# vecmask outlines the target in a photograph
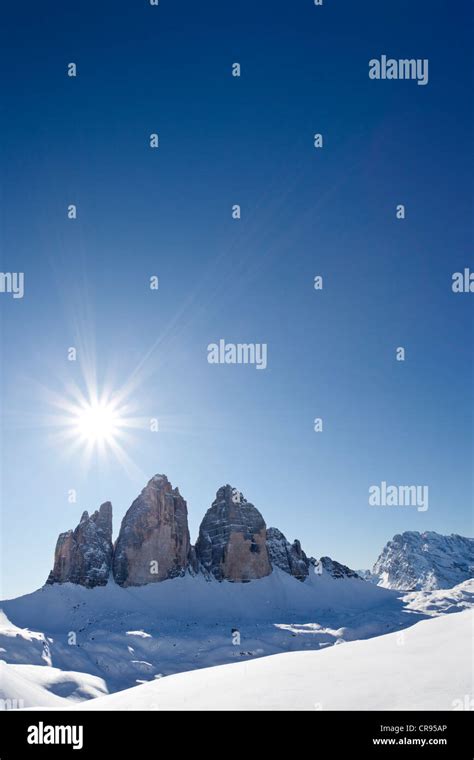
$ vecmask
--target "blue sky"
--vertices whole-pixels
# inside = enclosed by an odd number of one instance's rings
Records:
[[[224,3],[162,0],[157,8],[142,2],[27,3],[4,11],[3,77],[1,271],[25,272],[25,298],[0,293],[2,524],[3,595],[13,596],[39,587],[50,570],[57,533],[77,524],[82,511],[113,501],[115,535],[126,509],[153,473],[164,472],[187,499],[192,539],[219,486],[229,481],[291,540],[298,536],[308,554],[331,556],[353,567],[370,567],[387,540],[405,529],[472,535],[472,294],[452,294],[451,274],[472,266],[472,12],[470,3],[426,0],[396,2],[327,0],[318,8],[309,0]],[[61,396],[72,381],[84,388],[84,372],[95,372],[99,388],[131,388],[130,403],[139,418],[159,417],[160,433],[151,433],[145,421],[125,445],[137,468],[129,473],[111,456],[85,464],[81,451],[53,439],[51,393]],[[382,482],[429,485],[430,510],[370,508],[368,486]],[[220,340],[268,344],[268,368],[209,365],[206,345]],[[383,54],[396,58],[429,58],[429,83],[369,80],[368,61]],[[67,347],[78,346],[78,362],[67,362]],[[313,133],[324,134],[324,149],[313,148]],[[406,347],[406,362],[395,362],[395,347]],[[314,292],[313,277],[324,275],[324,291]],[[77,203],[78,219],[67,220],[68,204]],[[242,219],[230,218],[233,203],[242,204]],[[398,203],[406,204],[406,220],[394,218]],[[313,432],[314,417],[324,418],[324,433]],[[65,76],[70,61],[79,66],[76,79]],[[148,138],[157,131],[160,149],[150,150]],[[149,291],[151,275],[161,278],[158,292]],[[241,62],[241,78],[230,76],[233,62]],[[68,490],[77,490],[77,504],[68,503]]]

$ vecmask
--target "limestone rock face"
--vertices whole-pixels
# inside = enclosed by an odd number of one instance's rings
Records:
[[[186,501],[182,497],[177,488],[173,489],[165,475],[155,475],[132,504],[123,519],[119,535],[115,545],[113,564],[114,579],[120,586],[137,586],[160,581],[178,576],[184,573],[188,565],[190,546]]]
[[[270,560],[273,567],[277,567],[303,582],[308,575],[310,562],[303,550],[299,541],[295,540],[292,544],[287,540],[283,533],[276,528],[268,528],[266,532],[267,548]]]
[[[237,582],[244,582],[270,575],[272,570],[266,546],[266,525],[260,512],[235,489],[226,484],[217,491],[216,498],[204,517],[200,527],[196,548],[196,556],[202,567],[219,581],[226,580]]]
[[[112,540],[112,506],[110,502],[106,502],[90,516],[86,510],[83,514],[79,524],[74,531],[70,530],[59,535],[55,551],[54,566],[47,580],[48,584],[69,582],[89,587],[102,586],[107,584],[111,570],[113,549]]]
[[[356,572],[348,567],[328,557],[321,557],[318,563],[314,560],[315,565],[321,568],[335,579],[353,578],[362,580]]]

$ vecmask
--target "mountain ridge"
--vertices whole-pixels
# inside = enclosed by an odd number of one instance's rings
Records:
[[[46,581],[48,585],[71,582],[90,588],[106,585],[111,577],[121,587],[136,587],[171,579],[187,574],[204,576],[222,582],[246,583],[264,578],[277,568],[303,583],[307,581],[311,567],[318,573],[324,569],[335,578],[354,578],[399,591],[448,589],[472,577],[474,568],[474,539],[454,534],[447,536],[431,531],[405,531],[388,541],[371,570],[356,571],[328,557],[317,559],[307,556],[297,538],[291,544],[278,528],[267,526],[261,512],[235,488],[228,484],[218,488],[215,499],[203,516],[195,545],[191,543],[188,522],[187,502],[163,473],[153,476],[132,503],[122,520],[117,539],[112,543],[112,504],[106,501],[91,515],[85,511],[75,529],[60,533],[56,544],[53,567]]]
[[[226,483],[217,490],[216,497],[202,519],[196,544],[191,544],[189,531],[187,505],[178,488],[173,487],[166,475],[158,474],[151,478],[131,505],[122,520],[117,538],[112,545],[112,504],[107,502],[91,515],[84,511],[77,528],[60,534],[56,544],[53,568],[45,582],[50,585],[70,582],[90,588],[106,584],[111,576],[120,587],[140,586],[163,581],[190,573],[238,583],[245,583],[269,576],[276,567],[303,582],[308,578],[310,565],[318,570],[323,559],[328,560],[327,569],[335,578],[348,577],[359,578],[356,572],[328,558],[315,559],[307,557],[297,539],[291,544],[278,528],[267,528],[263,515],[237,489]]]

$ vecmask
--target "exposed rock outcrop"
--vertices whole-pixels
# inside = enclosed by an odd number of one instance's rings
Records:
[[[112,506],[110,502],[106,502],[90,516],[86,510],[83,514],[79,524],[74,531],[70,530],[59,535],[55,551],[54,566],[47,580],[48,584],[69,582],[89,587],[106,585],[111,571],[113,550],[112,539]]]
[[[374,565],[373,573],[382,587],[400,590],[421,590],[428,591],[450,588],[474,576],[474,539],[454,534],[445,536],[432,531],[422,532],[407,531],[396,535],[388,542]]]
[[[320,572],[324,570],[335,579],[354,578],[362,580],[356,571],[328,557],[321,557],[319,561],[312,559],[312,564],[314,564],[317,572],[320,568]]]
[[[315,574],[329,574],[334,578],[358,578],[357,573],[327,557],[316,560],[306,555],[297,539],[291,544],[277,528],[267,528],[261,513],[234,488],[227,484],[217,491],[216,498],[202,520],[196,545],[191,546],[188,526],[187,505],[177,488],[173,488],[166,475],[155,475],[134,501],[123,518],[119,534],[114,546],[112,542],[112,505],[107,501],[91,516],[85,511],[76,529],[60,534],[57,542],[53,569],[47,580],[49,584],[70,582],[89,587],[106,584],[112,573],[116,583],[123,587],[144,585],[180,576],[188,572],[192,575],[203,573],[208,579],[212,576],[219,581],[245,582],[269,576],[274,568],[278,568],[298,580],[304,582],[313,566]]]
[[[123,519],[119,535],[115,547],[113,563],[114,580],[121,586],[137,586],[172,578],[184,573],[188,565],[190,546],[186,501],[182,497],[177,488],[173,489],[171,484],[165,475],[155,475],[132,504]]]
[[[276,528],[271,527],[266,530],[267,549],[271,564],[302,581],[308,576],[310,562],[303,550],[299,541],[295,540],[292,544],[288,541],[282,532]]]
[[[266,525],[260,512],[235,489],[226,484],[217,491],[216,498],[204,517],[200,527],[196,548],[196,556],[204,570],[210,573],[219,581],[226,580],[237,582],[244,582],[269,575],[272,569],[266,546]]]

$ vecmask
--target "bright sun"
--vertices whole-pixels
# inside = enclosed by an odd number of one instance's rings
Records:
[[[86,392],[75,384],[67,385],[64,394],[51,393],[51,402],[58,412],[50,416],[49,424],[57,429],[52,435],[52,440],[61,447],[64,453],[75,456],[79,454],[85,467],[91,466],[94,461],[106,462],[109,458],[113,458],[129,473],[134,475],[139,471],[129,453],[135,437],[132,431],[147,429],[149,418],[135,416],[137,406],[129,399],[133,384],[113,390],[106,386],[99,388],[92,378],[86,384]]]
[[[84,405],[78,412],[75,422],[77,427],[77,431],[85,442],[94,443],[113,443],[116,437],[120,423],[120,417],[111,404],[97,402]]]

